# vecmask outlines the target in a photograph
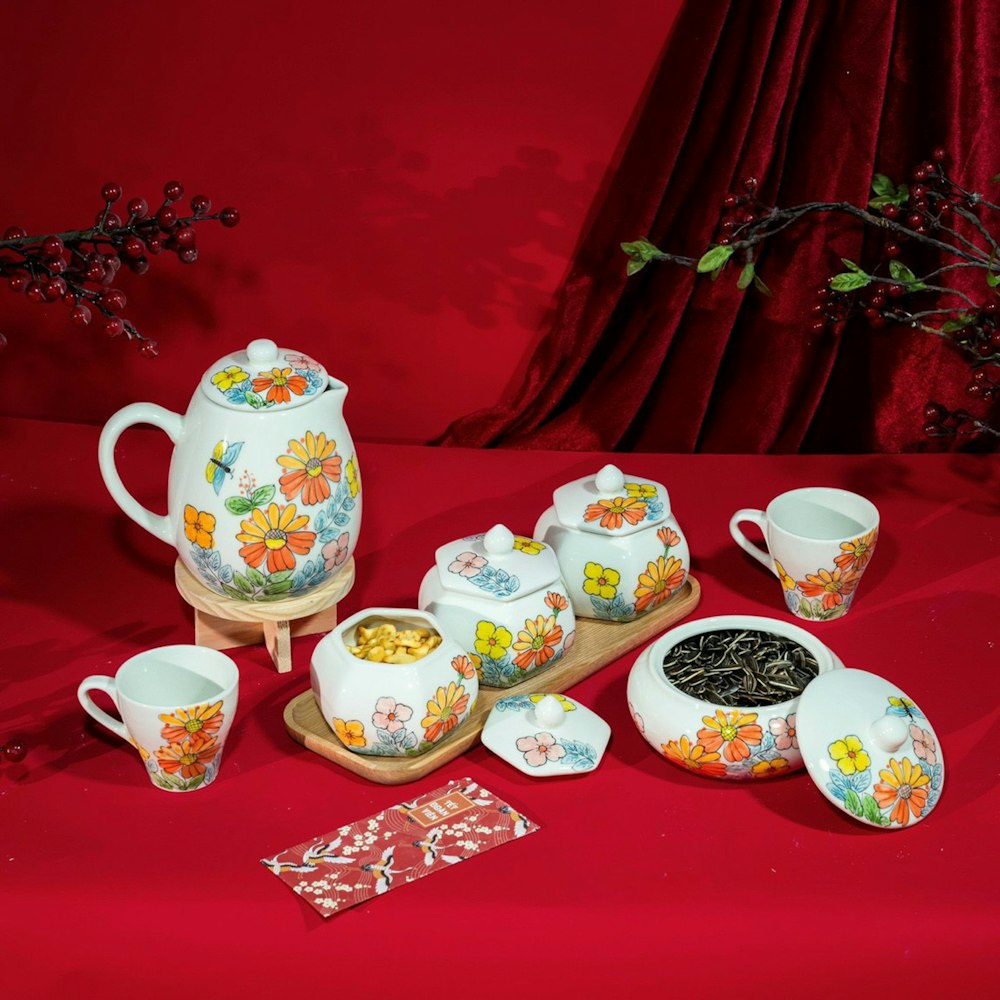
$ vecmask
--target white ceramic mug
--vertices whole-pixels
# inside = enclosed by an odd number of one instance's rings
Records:
[[[79,684],[78,697],[83,709],[99,723],[137,747],[153,785],[169,791],[189,791],[209,785],[219,772],[224,744],[237,709],[239,672],[232,659],[215,649],[183,644],[150,649],[131,657],[122,664],[114,676],[90,675]],[[97,706],[90,695],[94,691],[103,691],[111,698],[121,716],[120,721]]]
[[[765,509],[740,509],[730,519],[730,533],[738,545],[772,571],[779,578],[788,609],[799,618],[821,621],[834,619],[845,615],[854,599],[859,581],[871,558],[878,538],[879,512],[871,501],[855,493],[833,487],[807,487],[789,491],[774,498]],[[766,551],[747,539],[738,526],[742,521],[757,524],[764,536]]]

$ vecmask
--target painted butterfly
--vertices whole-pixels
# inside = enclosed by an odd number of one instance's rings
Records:
[[[219,495],[227,474],[232,477],[233,472],[232,468],[242,449],[244,442],[236,442],[227,446],[225,441],[220,441],[214,446],[212,455],[206,467],[205,476],[207,481],[213,486],[215,493]]]

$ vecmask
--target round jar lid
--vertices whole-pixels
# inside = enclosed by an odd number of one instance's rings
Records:
[[[516,535],[503,525],[498,523],[486,533],[458,539],[436,549],[435,563],[441,584],[447,590],[470,596],[501,601],[514,600],[553,584],[559,579],[560,571],[555,553],[548,545],[525,536]]]
[[[563,526],[611,537],[626,536],[661,523],[670,515],[669,493],[664,485],[647,479],[626,475],[615,465],[606,465],[597,474],[573,481],[557,488],[553,494],[553,501],[558,519]]]
[[[610,726],[594,712],[573,699],[561,694],[539,693],[502,698],[493,706],[483,728],[481,739],[487,748],[519,770],[533,777],[546,777],[587,773],[596,769],[602,758],[611,735]]]
[[[800,751],[812,781],[833,804],[860,822],[883,829],[901,829],[923,820],[938,803],[944,780],[944,766],[939,741],[922,710],[895,685],[872,673],[854,668],[825,672],[808,683],[799,700],[796,722]]]
[[[328,374],[322,365],[310,357],[294,350],[279,347],[271,340],[260,339],[250,342],[245,350],[237,351],[222,358],[203,375],[200,385],[202,392],[212,401],[232,409],[247,410],[289,409],[309,402],[324,390],[328,382]]]

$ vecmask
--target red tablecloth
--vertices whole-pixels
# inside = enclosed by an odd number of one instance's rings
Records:
[[[302,748],[284,732],[282,709],[308,686],[308,661],[318,636],[294,639],[292,673],[277,674],[262,646],[233,650],[242,675],[240,708],[218,782],[191,795],[171,795],[152,788],[131,748],[88,720],[76,702],[76,685],[86,674],[110,672],[139,648],[193,640],[192,615],[173,587],[174,553],[121,515],[100,482],[94,427],[9,419],[2,425],[3,605],[4,658],[0,681],[0,741],[21,734],[31,750],[22,764],[0,763],[0,996],[212,997],[289,995],[470,995],[627,996],[632,989],[799,996],[962,995],[993,980],[998,934],[997,789],[1000,460],[994,456],[767,457],[618,455],[627,472],[666,482],[704,592],[695,616],[742,611],[787,619],[775,580],[730,542],[727,519],[740,506],[761,506],[782,488],[835,484],[870,495],[883,512],[881,543],[850,614],[842,621],[809,625],[843,660],[893,680],[926,711],[941,740],[948,774],[940,805],[926,821],[897,833],[863,827],[832,807],[803,773],[763,783],[727,784],[691,776],[654,755],[628,718],[624,685],[635,654],[625,655],[570,691],[609,722],[614,734],[601,768],[587,776],[539,781],[521,774],[480,746],[409,786],[371,784]],[[355,587],[341,605],[341,617],[370,605],[411,605],[436,545],[502,522],[529,533],[557,484],[597,470],[608,456],[434,449],[360,444],[366,496]],[[458,777],[475,779],[541,824],[540,832],[323,921],[257,860]],[[120,465],[139,499],[162,509],[169,447],[164,435],[140,429],[122,439]]]

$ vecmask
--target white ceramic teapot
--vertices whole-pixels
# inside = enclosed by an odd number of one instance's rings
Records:
[[[326,582],[346,564],[356,547],[362,512],[361,481],[354,446],[342,413],[347,387],[311,358],[262,338],[219,360],[202,376],[184,417],[152,403],[130,404],[113,415],[102,430],[99,447],[99,466],[111,495],[127,515],[158,538],[175,546],[183,563],[197,579],[219,594],[245,601],[272,601],[302,594]],[[146,423],[162,429],[175,444],[168,479],[167,516],[157,515],[144,507],[126,490],[115,463],[114,448],[125,428]]]

